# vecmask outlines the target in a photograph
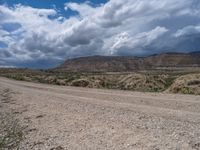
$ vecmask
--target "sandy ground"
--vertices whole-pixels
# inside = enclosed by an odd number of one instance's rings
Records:
[[[16,81],[3,78],[0,78],[0,88],[1,92],[8,88],[11,92],[10,94],[14,102],[7,104],[22,122],[23,126],[26,126],[26,138],[21,145],[20,149],[30,150],[28,149],[41,150],[94,150],[98,149],[107,150],[165,150],[185,150],[200,149],[200,96],[151,93],[145,93],[124,91],[81,88],[72,87],[56,86]]]

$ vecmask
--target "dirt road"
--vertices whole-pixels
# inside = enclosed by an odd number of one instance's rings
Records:
[[[146,93],[111,90],[106,90],[82,88],[58,86],[40,84],[16,81],[3,78],[0,78],[0,90],[10,89],[12,98],[16,101],[8,105],[20,119],[23,125],[27,126],[26,131],[26,140],[21,144],[21,149],[48,150],[60,150],[64,149],[75,150],[89,150],[104,149],[123,150],[127,149],[131,150],[135,149],[142,150],[165,150],[169,149],[176,150],[181,150],[200,149],[200,96]]]

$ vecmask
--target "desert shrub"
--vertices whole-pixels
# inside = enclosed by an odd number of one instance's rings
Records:
[[[196,85],[200,85],[200,80],[192,80],[194,81],[189,81],[188,84],[188,86]]]
[[[76,80],[72,81],[72,86],[85,87],[87,87],[89,85],[89,81],[84,79],[78,79],[80,80]]]
[[[15,75],[10,75],[9,77],[13,79],[21,81],[25,80],[23,76],[17,74]]]
[[[116,84],[118,83],[117,82],[111,81],[106,81],[108,82],[103,82],[102,87],[109,89],[116,89],[120,86]],[[124,85],[121,85],[121,87],[122,89]]]
[[[176,78],[177,77],[169,77],[165,79],[165,89],[166,89],[171,86]]]
[[[70,82],[76,79],[74,76],[67,76],[66,78],[66,82]]]
[[[78,75],[74,74],[76,75],[70,74],[66,75],[65,78],[66,80],[64,81],[68,82],[72,82],[74,80],[80,79],[81,77],[82,76]]]
[[[193,90],[188,87],[184,87],[182,88],[181,89],[181,93],[186,94],[194,94]]]

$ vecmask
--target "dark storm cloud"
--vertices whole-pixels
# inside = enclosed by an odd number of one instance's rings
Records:
[[[49,67],[54,66],[68,58],[90,55],[144,55],[170,51],[192,51],[199,50],[200,30],[200,0],[142,0],[138,1],[128,0],[111,0],[106,3],[101,5],[91,5],[91,3],[67,3],[63,6],[66,10],[70,9],[76,12],[76,15],[66,18],[58,15],[57,11],[53,9],[43,9],[28,7],[30,6],[17,5],[13,7],[8,7],[4,5],[0,5],[0,41],[7,46],[0,47],[1,64],[5,65],[33,67]]]

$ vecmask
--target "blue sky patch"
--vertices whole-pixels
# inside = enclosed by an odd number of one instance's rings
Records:
[[[1,41],[0,42],[0,48],[6,48],[8,45],[5,43]]]
[[[87,0],[70,0],[72,1],[66,0],[0,0],[0,5],[3,4],[7,4],[5,5],[12,6],[18,4],[20,4],[33,7],[36,8],[43,8],[50,9],[54,8],[59,11],[60,15],[61,15],[67,18],[74,15],[77,15],[77,12],[71,11],[70,9],[66,11],[64,8],[64,4],[69,2],[82,3],[87,2],[89,1]],[[109,0],[93,0],[88,2],[95,6],[101,4],[105,3]]]
[[[22,26],[18,23],[5,23],[1,25],[2,29],[6,31],[11,32],[16,30],[20,28]]]

